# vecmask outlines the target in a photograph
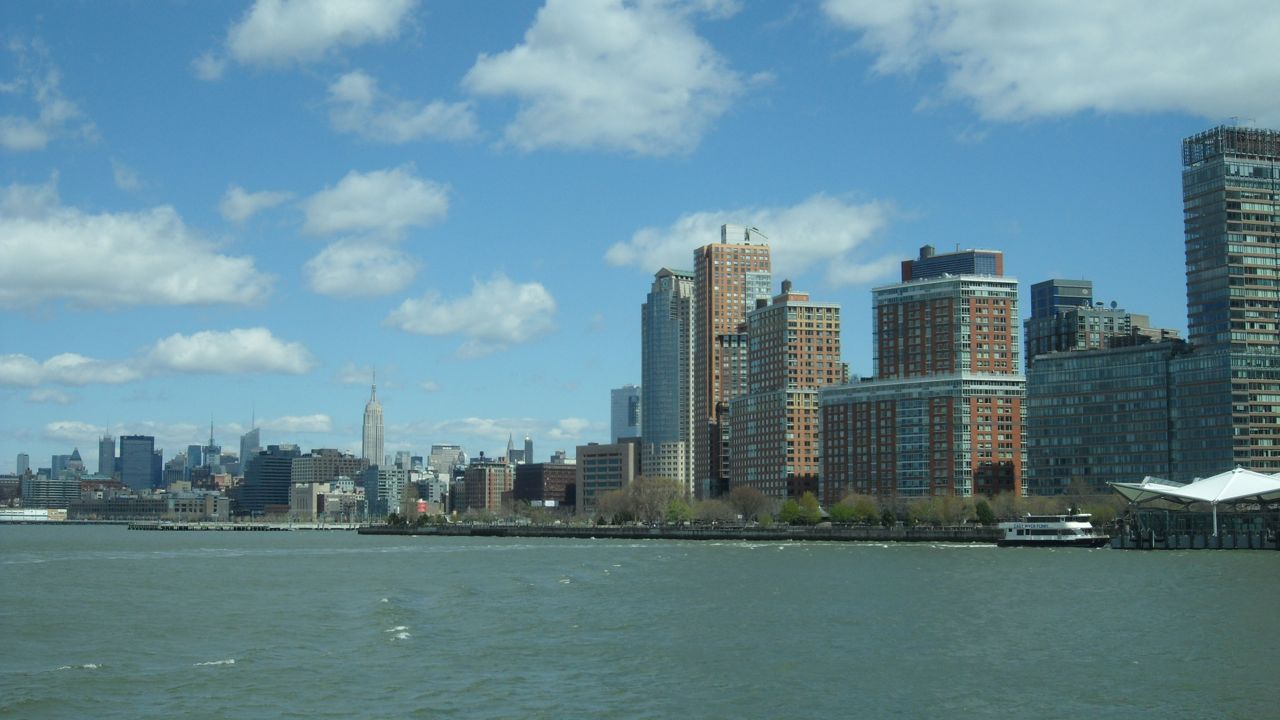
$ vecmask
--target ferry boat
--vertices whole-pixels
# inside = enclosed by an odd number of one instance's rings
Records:
[[[1077,513],[1060,515],[1028,515],[1021,520],[1001,523],[997,526],[1005,531],[1005,537],[996,544],[1002,547],[1024,546],[1045,547],[1101,547],[1109,543],[1110,538],[1106,535],[1095,533],[1088,513]]]

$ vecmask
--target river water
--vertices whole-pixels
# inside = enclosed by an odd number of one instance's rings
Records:
[[[1273,692],[1280,663],[1280,553],[1261,551],[1140,552],[899,544],[540,540],[361,536],[348,532],[138,532],[119,527],[0,526],[0,718],[414,717],[503,718],[776,718],[813,716],[883,718],[1274,718]]]

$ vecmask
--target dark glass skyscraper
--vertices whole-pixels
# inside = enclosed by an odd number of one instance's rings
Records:
[[[1182,146],[1185,237],[1189,338],[1195,352],[1175,362],[1176,390],[1173,414],[1175,432],[1174,477],[1178,479],[1207,476],[1238,465],[1262,472],[1280,471],[1280,255],[1280,131],[1222,125],[1185,139]]]
[[[135,490],[149,489],[153,487],[154,436],[122,435],[119,439],[120,446],[121,478],[123,484]]]

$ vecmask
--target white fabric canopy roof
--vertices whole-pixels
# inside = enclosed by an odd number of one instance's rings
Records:
[[[1115,490],[1131,502],[1138,503],[1159,498],[1182,503],[1204,502],[1213,504],[1238,502],[1248,500],[1267,501],[1280,500],[1280,477],[1258,473],[1240,467],[1220,474],[1184,485],[1179,485],[1157,478],[1147,477],[1140,483],[1110,483]]]

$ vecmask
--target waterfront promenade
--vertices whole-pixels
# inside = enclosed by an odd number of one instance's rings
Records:
[[[411,535],[477,537],[520,537],[598,539],[658,539],[720,541],[827,541],[872,542],[994,543],[1004,534],[998,528],[981,526],[937,527],[828,526],[818,527],[794,526],[587,526],[493,525],[449,524],[416,527],[369,526],[357,529],[360,534],[375,535]]]

